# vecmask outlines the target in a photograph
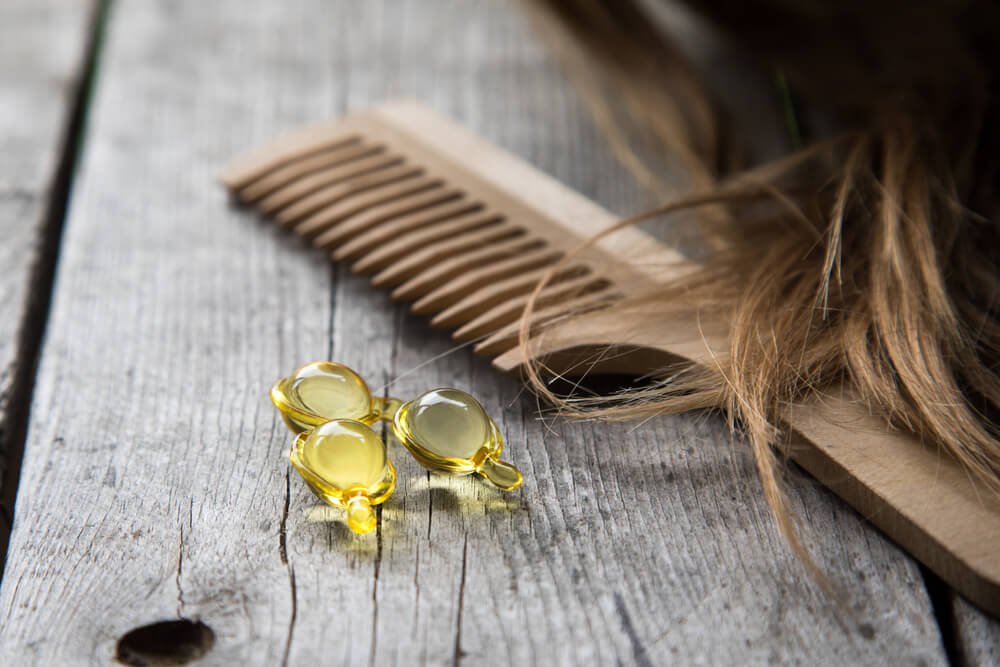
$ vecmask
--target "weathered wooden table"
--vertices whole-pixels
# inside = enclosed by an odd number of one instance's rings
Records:
[[[448,337],[288,235],[230,205],[215,176],[229,159],[285,130],[402,94],[417,97],[619,213],[634,211],[641,199],[633,182],[615,163],[570,87],[512,6],[501,0],[181,1],[7,0],[0,7],[0,433],[7,468],[4,519],[9,520],[22,446],[24,453],[0,598],[0,665],[108,664],[131,629],[162,621],[199,620],[203,626],[166,624],[127,639],[134,656],[163,641],[210,664],[488,664],[843,663],[989,664],[1000,660],[1000,625],[951,593],[844,504],[795,469],[788,474],[809,547],[852,597],[853,620],[816,591],[779,536],[766,508],[745,443],[730,440],[719,417],[701,414],[664,418],[635,427],[539,421],[534,400],[465,349],[452,350]],[[316,502],[282,457],[289,438],[266,396],[270,382],[303,362],[324,358],[339,359],[403,396],[438,385],[456,386],[479,396],[508,437],[508,457],[527,474],[522,490],[507,496],[473,480],[432,477],[410,459],[396,454],[399,483],[374,535],[358,538]]]

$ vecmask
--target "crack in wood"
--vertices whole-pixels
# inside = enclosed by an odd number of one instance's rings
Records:
[[[183,569],[184,533],[184,527],[182,523],[179,527],[179,537],[178,554],[175,578],[175,582],[177,590],[177,614],[178,618],[183,618],[183,609],[184,605],[182,581]]]
[[[964,667],[971,664],[964,654],[962,646],[957,633],[952,598],[947,585],[935,574],[924,565],[919,567],[940,634],[940,640],[949,664],[954,667]],[[857,631],[868,640],[873,640],[875,636],[875,629],[869,624],[860,624]]]
[[[286,481],[285,498],[279,528],[279,555],[281,563],[285,566],[288,574],[290,593],[291,609],[282,662],[283,667],[287,666],[297,618],[297,591],[295,575],[293,566],[289,563],[287,548],[287,523],[290,507],[290,471],[286,468],[285,483]]]
[[[287,547],[287,531],[286,527],[290,506],[290,471],[286,469],[286,473],[285,477],[286,485],[284,504],[279,526],[279,556],[282,564],[288,566]]]
[[[431,531],[433,511],[433,489],[431,485],[431,475],[429,470],[426,471],[428,494],[427,492],[428,502],[428,511],[427,534],[427,540],[431,540]]]
[[[631,645],[634,663],[640,667],[651,667],[652,663],[647,652],[645,647],[639,638],[626,607],[623,597],[619,592],[615,592],[614,596],[615,608],[618,615],[623,631],[628,638]]]
[[[287,667],[297,618],[297,592],[294,568],[288,563],[287,568],[289,581],[291,601],[291,610],[288,627],[282,662],[282,667]]]
[[[463,550],[463,556],[457,610],[456,627],[453,658],[453,667],[457,667],[465,654],[461,647],[462,618],[463,616],[465,585],[466,585],[468,536],[468,532],[465,532]]]
[[[370,645],[369,664],[374,666],[376,653],[377,639],[378,615],[378,599],[377,595],[380,571],[383,552],[382,517],[382,505],[378,505],[375,509],[377,514],[376,535],[376,553],[374,563],[374,577],[372,593],[373,610],[372,625],[372,631]]]

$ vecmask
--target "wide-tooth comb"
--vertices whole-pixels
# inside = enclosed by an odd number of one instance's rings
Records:
[[[376,287],[393,287],[393,298],[413,300],[418,311],[432,316],[435,325],[456,329],[456,339],[477,342],[476,353],[490,355],[496,367],[508,371],[521,367],[527,358],[518,344],[518,318],[538,278],[585,241],[618,221],[614,216],[535,169],[412,101],[387,103],[369,111],[296,132],[234,163],[221,178],[237,199],[260,210],[339,259],[352,261],[355,272],[370,274]],[[956,462],[874,417],[844,389],[787,409],[781,418],[791,429],[790,455],[965,596],[994,614],[1000,613],[1000,499],[996,493],[977,486]],[[588,372],[649,373],[678,358],[709,364],[728,350],[724,326],[717,322],[634,304],[624,313],[625,297],[650,293],[691,266],[681,256],[639,229],[625,227],[573,256],[541,293],[527,352],[555,372],[578,375]],[[596,307],[619,302],[618,313]]]
[[[486,338],[514,322],[539,277],[575,248],[615,220],[607,212],[418,105],[406,102],[389,104],[290,136],[232,166],[222,179],[240,201],[251,205],[339,259],[352,261],[355,273],[372,273],[375,286],[394,287],[393,298],[414,300],[414,312],[434,316],[434,325],[461,329],[460,339]],[[554,275],[538,306],[550,308],[602,292],[606,299],[646,289],[667,277],[661,272],[664,264],[680,264],[680,256],[639,230],[627,229],[585,251]],[[502,352],[498,339],[490,349]],[[510,349],[517,343],[506,336]]]

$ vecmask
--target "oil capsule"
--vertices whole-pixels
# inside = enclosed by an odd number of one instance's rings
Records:
[[[430,391],[402,405],[395,413],[393,429],[396,436],[421,464],[430,470],[456,475],[479,473],[501,489],[512,490],[521,485],[523,477],[517,468],[498,459],[502,449],[502,437],[497,426],[477,401],[467,393],[456,389],[443,388]]]
[[[350,368],[334,362],[321,361],[308,364],[300,368],[291,375],[276,382],[270,392],[271,400],[281,413],[285,422],[294,433],[302,433],[332,419],[349,419],[371,425],[382,416],[383,401],[374,399],[364,380]]]
[[[324,423],[311,430],[298,435],[291,448],[290,458],[293,465],[316,495],[328,504],[347,509],[347,525],[356,533],[369,533],[376,527],[376,517],[373,506],[383,503],[393,492],[395,485],[395,472],[382,439],[367,425],[357,421],[345,419],[335,419]]]

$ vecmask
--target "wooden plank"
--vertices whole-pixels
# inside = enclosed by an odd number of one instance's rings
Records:
[[[986,666],[1000,664],[1000,620],[987,615],[959,596],[953,595],[951,600],[954,625],[954,647],[959,664],[967,666]]]
[[[110,659],[120,637],[137,626],[180,617],[202,620],[216,635],[205,664],[474,664],[730,662],[945,663],[919,568],[837,499],[794,469],[789,475],[809,546],[851,596],[857,618],[843,614],[813,589],[779,537],[767,510],[744,442],[731,442],[717,417],[693,414],[631,426],[542,423],[516,381],[499,374],[348,272],[227,203],[214,177],[232,157],[288,129],[401,94],[418,97],[616,211],[632,210],[639,198],[543,49],[501,0],[315,1],[294,4],[185,1],[159,5],[135,0],[115,5],[85,155],[75,193],[34,405],[9,561],[0,592],[0,663],[85,665]],[[311,496],[281,456],[290,438],[266,398],[269,383],[301,362],[328,357],[352,365],[376,387],[397,377],[391,393],[405,396],[439,385],[457,386],[479,397],[507,435],[506,456],[527,474],[523,489],[507,496],[473,480],[431,477],[394,446],[399,488],[383,508],[378,534],[358,538]]]
[[[10,524],[13,493],[24,433],[24,421],[48,294],[55,235],[58,231],[59,183],[60,170],[65,170],[66,137],[86,57],[90,24],[96,2],[61,3],[56,0],[13,0],[0,5],[0,200],[0,326],[0,542],[5,546]]]

